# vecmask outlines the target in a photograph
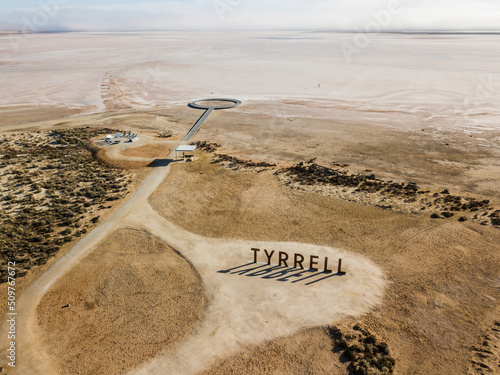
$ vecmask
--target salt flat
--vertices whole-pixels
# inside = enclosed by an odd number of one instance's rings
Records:
[[[246,101],[282,98],[314,99],[327,103],[310,111],[312,116],[330,117],[339,106],[370,112],[372,117],[380,118],[380,111],[396,111],[409,114],[418,113],[420,121],[434,123],[438,126],[495,126],[493,116],[499,113],[500,85],[500,53],[497,48],[500,35],[382,34],[373,34],[365,38],[360,34],[317,32],[231,32],[69,33],[0,36],[0,83],[3,89],[0,95],[0,106],[44,104],[76,107],[85,112],[101,111],[107,108],[142,108],[152,106],[162,106],[208,96],[232,96]],[[382,121],[398,123],[401,119],[382,114]]]

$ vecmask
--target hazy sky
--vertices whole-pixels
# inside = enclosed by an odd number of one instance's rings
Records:
[[[303,29],[364,30],[500,30],[500,0],[171,0],[142,2],[121,0],[0,0],[0,30],[24,29],[35,31],[60,30],[156,30],[189,29]]]

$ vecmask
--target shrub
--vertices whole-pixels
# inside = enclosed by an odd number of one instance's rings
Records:
[[[376,374],[392,374],[394,370],[395,360],[390,355],[389,349],[386,342],[379,342],[376,336],[364,329],[358,323],[352,327],[352,330],[347,329],[343,330],[329,327],[329,332],[330,336],[335,343],[336,347],[340,348],[346,358],[351,362],[351,366],[355,375],[361,374],[365,375]]]
[[[86,142],[97,135],[114,131],[85,128],[56,130],[48,134],[49,140],[30,134],[23,140],[0,143],[0,167],[3,171],[5,193],[0,186],[0,201],[4,204],[0,210],[0,258],[18,261],[19,275],[25,274],[25,270],[44,263],[59,250],[60,246],[87,232],[86,227],[76,231],[72,236],[73,228],[81,228],[86,215],[94,211],[91,207],[113,197],[109,200],[119,199],[120,194],[114,190],[126,186],[127,174],[123,171],[100,164],[85,147]],[[0,281],[5,280],[6,268],[0,268]],[[46,188],[45,197],[35,197],[33,193],[42,193]],[[60,233],[56,231],[57,226],[67,227]],[[98,223],[99,216],[92,218],[92,223]],[[89,193],[93,196],[90,201],[85,196]],[[12,170],[4,170],[11,165]]]

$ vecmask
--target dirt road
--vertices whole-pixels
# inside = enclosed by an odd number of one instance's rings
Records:
[[[55,374],[51,361],[38,338],[36,310],[40,300],[56,281],[60,278],[113,230],[122,227],[142,229],[154,234],[181,253],[200,272],[207,294],[208,307],[198,327],[181,343],[129,373],[134,374],[164,374],[167,368],[169,374],[193,374],[205,368],[215,357],[228,355],[245,346],[258,344],[273,338],[290,335],[302,328],[330,324],[346,316],[355,316],[363,313],[379,302],[382,296],[385,282],[381,270],[363,257],[337,249],[296,243],[266,243],[209,239],[192,234],[177,227],[163,218],[152,209],[147,200],[168,174],[170,160],[165,159],[165,163],[159,163],[133,195],[101,225],[80,241],[63,257],[55,263],[18,298],[18,366],[9,374]],[[342,257],[347,275],[328,274],[297,269],[278,266],[277,254],[280,250],[289,254],[299,253],[304,255],[307,260],[310,255],[317,255],[319,260],[329,257],[331,268],[335,270],[337,260]],[[268,266],[263,249],[275,250],[275,257]],[[257,264],[253,263],[254,252],[250,248],[262,248]],[[5,324],[2,328],[2,335],[7,331]]]
[[[18,363],[12,374],[52,374],[50,360],[37,339],[37,329],[36,308],[41,298],[59,278],[72,267],[90,250],[110,233],[133,208],[140,208],[163,180],[169,169],[168,165],[156,167],[144,181],[132,196],[103,223],[78,242],[71,250],[55,263],[43,274],[30,285],[17,299],[17,353]],[[7,336],[7,326],[4,319],[1,331],[2,338]]]

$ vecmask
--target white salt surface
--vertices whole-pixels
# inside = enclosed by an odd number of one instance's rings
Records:
[[[440,117],[465,116],[470,126],[498,128],[497,121],[500,110],[500,35],[371,34],[366,45],[347,58],[342,48],[348,46],[356,49],[355,34],[315,32],[157,32],[153,33],[68,33],[21,36],[9,35],[0,36],[0,105],[61,104],[81,107],[89,111],[104,110],[103,99],[117,98],[127,106],[138,108],[167,105],[209,96],[224,96],[247,100],[287,98],[314,99],[326,110],[332,106],[343,106],[371,112],[379,120],[384,120],[378,111],[398,111],[408,114],[426,112],[421,121],[433,121]],[[321,109],[315,115],[322,116]]]

